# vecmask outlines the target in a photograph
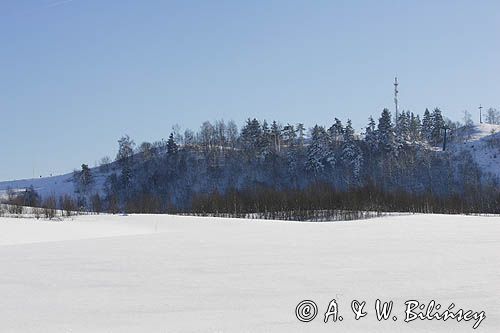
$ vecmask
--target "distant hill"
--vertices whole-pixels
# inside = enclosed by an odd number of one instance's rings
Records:
[[[487,174],[500,178],[500,125],[484,124],[478,124],[467,127],[462,127],[450,133],[447,151],[453,153],[456,157],[463,152],[469,152],[482,171]],[[5,196],[7,190],[11,189],[17,192],[22,191],[31,186],[43,197],[53,194],[58,197],[64,194],[75,195],[75,185],[73,179],[73,173],[68,173],[62,175],[0,182],[0,197]],[[94,179],[94,190],[101,193],[107,177],[111,172],[103,172],[99,167],[91,168]],[[442,150],[442,146],[435,146],[429,148],[436,151]],[[115,163],[111,163],[110,168],[116,167]]]
[[[149,212],[184,211],[198,210],[210,212],[231,207],[242,212],[267,211],[273,200],[277,211],[291,202],[309,207],[351,207],[357,200],[366,206],[365,197],[389,195],[382,204],[376,200],[367,206],[385,209],[412,209],[408,203],[417,200],[421,211],[426,212],[428,203],[445,198],[457,207],[468,207],[467,211],[493,211],[500,199],[498,188],[500,176],[500,125],[481,124],[460,127],[449,122],[447,150],[443,151],[443,121],[437,108],[429,119],[437,119],[430,127],[408,112],[394,126],[388,111],[384,110],[377,126],[372,122],[363,134],[355,134],[349,120],[345,126],[338,120],[329,128],[316,125],[307,136],[290,125],[281,128],[275,123],[269,128],[267,123],[249,119],[244,127],[229,140],[224,133],[204,123],[200,132],[191,135],[191,140],[177,145],[171,134],[169,141],[141,144],[138,148],[127,135],[119,141],[120,150],[124,155],[119,161],[85,171],[49,177],[0,182],[0,198],[6,196],[8,190],[22,192],[31,187],[42,197],[70,195],[77,199],[80,207],[88,207],[95,196],[107,211]],[[411,196],[398,208],[390,205],[403,197],[401,193]],[[440,206],[441,211],[447,211],[450,204],[446,203]],[[25,199],[29,196],[29,191],[22,194]],[[347,198],[346,193],[359,197]],[[307,204],[308,200],[319,200],[314,203]],[[221,207],[210,207],[215,202]]]

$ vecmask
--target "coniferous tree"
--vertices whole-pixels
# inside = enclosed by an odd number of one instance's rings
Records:
[[[354,139],[354,134],[355,134],[354,130],[352,126],[352,123],[350,119],[348,119],[346,125],[346,126],[343,132],[343,140],[346,141],[353,141]]]
[[[419,115],[415,115],[412,111],[410,118],[410,139],[412,143],[415,143],[421,140],[421,127],[422,127]]]
[[[128,191],[129,187],[131,183],[132,175],[132,169],[133,149],[135,145],[134,141],[130,139],[129,135],[125,135],[118,141],[119,145],[118,153],[116,158],[121,168],[121,182],[125,191]]]
[[[78,196],[78,200],[81,204],[80,207],[85,206],[86,201],[92,190],[93,185],[94,181],[93,176],[91,170],[87,164],[81,164],[81,171],[75,171],[73,174],[73,179],[75,186],[75,192]]]
[[[427,108],[426,107],[422,121],[422,129],[421,131],[423,139],[430,143],[432,140],[433,125],[433,121],[431,115],[431,114]]]
[[[82,164],[81,167],[80,181],[82,185],[86,188],[88,188],[91,184],[93,181],[93,179],[91,171],[88,165],[86,164]]]
[[[257,150],[260,155],[265,157],[271,154],[272,146],[272,140],[271,131],[266,120],[264,120],[261,127],[261,131],[260,136],[257,140]]]
[[[169,138],[167,141],[167,153],[170,157],[171,156],[175,155],[178,151],[178,147],[176,142],[175,141],[173,133],[172,132],[169,136]]]
[[[347,181],[349,186],[356,184],[358,184],[362,165],[363,161],[362,152],[355,140],[354,131],[351,120],[348,120],[346,126],[344,130],[343,138],[344,142],[342,147],[341,160],[344,165],[346,173],[349,175],[349,179]]]
[[[298,123],[296,127],[298,136],[298,143],[301,148],[304,144],[305,133],[305,129],[304,124],[300,123]]]
[[[379,149],[383,152],[389,152],[393,151],[395,146],[394,133],[393,125],[392,124],[390,111],[386,107],[382,112],[378,125],[377,129]]]
[[[442,138],[441,137],[441,133],[443,128],[445,124],[445,122],[443,118],[441,110],[439,108],[435,108],[432,114],[432,140],[434,144],[441,142]]]
[[[308,147],[307,154],[307,169],[311,170],[314,174],[318,174],[322,172],[326,166],[331,165],[336,161],[330,151],[328,141],[329,141],[328,136],[325,130],[322,126],[315,125],[311,131],[311,142]]]
[[[260,124],[258,120],[254,118],[254,120],[248,119],[246,125],[242,128],[241,133],[241,140],[243,147],[247,149],[251,156],[255,156],[259,153],[258,149],[260,140],[262,136],[262,129]]]
[[[344,128],[341,121],[337,118],[335,118],[335,122],[334,123],[328,130],[328,134],[332,143],[335,148],[339,146],[341,141],[343,140],[344,130]]]
[[[410,116],[409,112],[405,112],[403,111],[398,115],[398,119],[395,130],[396,140],[396,142],[399,148],[400,147],[406,145],[410,140]]]
[[[365,129],[365,141],[368,145],[370,152],[377,147],[377,136],[376,125],[375,121],[372,116],[371,117],[370,115],[368,124]]]

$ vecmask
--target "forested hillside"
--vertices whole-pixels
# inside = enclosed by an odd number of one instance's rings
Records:
[[[457,148],[468,140],[473,127],[470,123],[463,125],[445,119],[438,108],[426,112],[421,116],[403,111],[394,122],[390,110],[384,109],[376,121],[371,116],[362,134],[355,132],[349,119],[344,123],[337,118],[328,126],[316,125],[308,130],[301,124],[286,124],[248,119],[240,131],[234,122],[204,122],[198,131],[172,132],[167,141],[145,142],[137,146],[130,137],[124,136],[118,141],[119,149],[114,163],[106,158],[98,169],[92,169],[85,165],[73,175],[75,193],[72,199],[67,196],[51,201],[57,205],[95,211],[160,213],[171,212],[239,216],[255,213],[276,218],[287,218],[293,216],[308,219],[341,211],[398,211],[466,213],[499,211],[499,197],[496,177],[481,170],[471,150]],[[28,189],[20,196],[11,195],[11,199],[43,201]],[[443,151],[446,128],[448,149]],[[497,141],[489,148],[498,150]]]

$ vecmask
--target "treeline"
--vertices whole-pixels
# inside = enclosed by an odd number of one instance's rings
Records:
[[[255,217],[267,219],[274,219],[308,221],[341,220],[348,220],[379,216],[389,212],[430,213],[449,214],[472,214],[483,213],[500,214],[500,193],[491,188],[484,191],[472,190],[478,197],[465,197],[461,195],[441,196],[435,196],[430,193],[414,194],[403,191],[384,192],[372,185],[368,185],[347,191],[333,189],[329,184],[320,183],[311,185],[305,189],[285,190],[280,191],[270,188],[260,187],[249,190],[240,191],[232,189],[222,194],[217,192],[196,195],[193,200],[192,209],[186,213],[203,216],[242,217]]]
[[[90,202],[90,206],[79,205],[79,200],[68,194],[64,194],[58,198],[54,195],[50,195],[43,198],[37,193],[33,187],[29,187],[22,191],[16,192],[11,189],[7,190],[7,196],[3,201],[3,205],[0,205],[0,216],[7,214],[11,216],[20,216],[27,215],[32,216],[38,219],[41,218],[52,219],[58,217],[69,217],[75,215],[91,213],[98,214],[102,212],[102,202],[98,193],[92,195]]]
[[[388,192],[381,190],[372,184],[348,190],[339,190],[326,183],[316,183],[302,189],[290,189],[278,190],[263,186],[256,186],[250,189],[239,190],[232,188],[223,193],[215,192],[194,194],[189,209],[178,209],[172,205],[165,204],[161,197],[145,195],[129,202],[125,210],[130,213],[164,213],[203,216],[308,221],[327,221],[352,220],[376,217],[392,212],[454,214],[500,214],[500,193],[495,187],[477,188],[468,188],[469,195],[454,194],[449,196],[438,196],[431,193],[412,193],[401,190]],[[38,200],[35,190],[29,189],[27,191],[13,195],[5,201],[8,205],[0,207],[0,217],[6,212],[12,215],[30,214],[37,218],[43,217],[49,219],[89,213],[84,207],[78,207],[76,201],[66,194],[57,201],[53,195],[43,200]],[[100,202],[91,213],[98,214],[103,210]],[[109,213],[118,213],[120,210],[110,210]]]

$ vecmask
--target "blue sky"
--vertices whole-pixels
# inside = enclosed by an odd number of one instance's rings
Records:
[[[478,105],[498,107],[500,86],[500,1],[278,1],[242,1],[36,0],[0,0],[0,153],[1,159],[0,180],[37,176],[69,172],[84,162],[92,165],[104,155],[115,156],[118,137],[127,132],[137,143],[167,138],[173,124],[197,130],[203,120],[234,119],[239,125],[248,117],[286,122],[330,125],[334,117],[351,118],[357,130],[364,126],[369,115],[377,116],[384,107],[393,107],[392,84],[395,73],[400,78],[400,107],[420,113],[427,107],[439,107],[452,119],[459,120],[466,109],[476,114]]]

